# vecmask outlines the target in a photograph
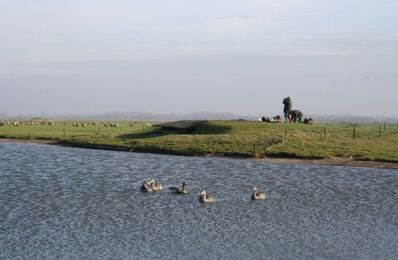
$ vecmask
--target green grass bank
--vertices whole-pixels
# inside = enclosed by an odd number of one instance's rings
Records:
[[[90,124],[84,127],[74,127],[72,121],[57,121],[55,126],[35,125],[23,125],[16,127],[10,125],[0,126],[0,138],[42,140],[54,140],[64,145],[102,149],[120,150],[124,151],[203,156],[218,155],[248,158],[261,158],[265,157],[307,159],[348,158],[359,161],[373,161],[398,163],[398,124],[389,124],[367,123],[362,124],[344,123],[331,123],[307,125],[292,123],[270,123],[239,120],[235,121],[182,121],[163,124],[150,121],[152,127],[146,122],[136,122],[118,121],[118,127],[105,127],[104,123]]]

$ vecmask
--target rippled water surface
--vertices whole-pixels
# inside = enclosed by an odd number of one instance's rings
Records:
[[[259,161],[210,158],[193,158],[80,149],[41,145],[0,143],[0,259],[90,258],[145,259],[158,257],[164,259],[388,259],[398,259],[398,171],[362,168],[321,166],[293,164],[272,164]],[[166,187],[179,185],[183,180],[188,183],[189,195],[174,195],[167,189],[157,193],[145,194],[138,191],[141,184],[148,177],[155,177]],[[254,184],[268,195],[267,201],[250,202],[250,192]],[[216,202],[210,205],[203,205],[198,202],[198,195],[203,188],[215,196]]]

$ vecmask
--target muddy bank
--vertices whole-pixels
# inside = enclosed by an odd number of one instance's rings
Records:
[[[0,142],[18,143],[38,144],[56,145],[60,143],[56,140],[46,140],[28,139],[16,139],[2,138],[1,137]]]
[[[341,166],[362,167],[386,169],[398,169],[398,163],[385,162],[371,161],[361,161],[355,160],[351,158],[343,158],[333,157],[335,158],[317,159],[313,160],[303,159],[278,158],[263,158],[258,160],[260,160],[275,163],[299,163],[306,164],[327,165]]]

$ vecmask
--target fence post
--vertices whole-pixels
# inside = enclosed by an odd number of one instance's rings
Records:
[[[286,140],[287,134],[287,129],[285,129],[285,133],[284,137]]]
[[[98,135],[102,134],[101,133],[101,127],[99,127],[98,130]]]
[[[256,156],[256,146],[257,145],[253,144],[253,157],[255,160]]]
[[[379,136],[381,136],[381,125],[379,123]]]
[[[354,128],[353,126],[353,138],[355,141],[356,135],[355,126]]]
[[[66,137],[65,130],[65,128],[63,128],[63,133],[64,139]]]
[[[326,138],[326,126],[324,129],[324,139],[323,137],[324,141]]]
[[[384,123],[384,133],[386,130],[386,123]]]

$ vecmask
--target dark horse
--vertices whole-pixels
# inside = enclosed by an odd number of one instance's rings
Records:
[[[290,112],[291,121],[294,122],[298,122],[300,123],[302,121],[303,113],[299,110],[294,110]]]

